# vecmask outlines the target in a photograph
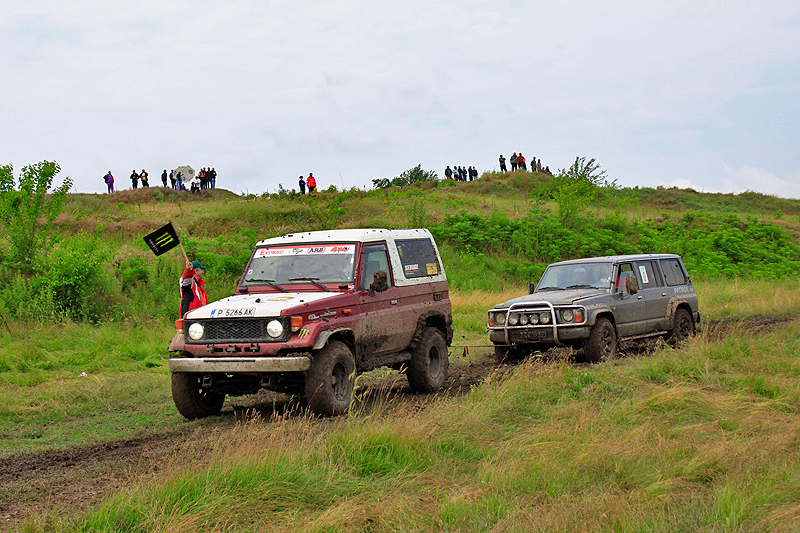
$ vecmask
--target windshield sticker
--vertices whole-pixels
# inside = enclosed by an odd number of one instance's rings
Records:
[[[415,263],[416,264],[410,264],[404,265],[404,268],[405,272],[415,272],[419,270],[419,266]]]
[[[438,274],[438,264],[436,263],[428,263],[427,266],[427,271],[428,275],[434,275]]]
[[[355,245],[344,245],[338,244],[336,245],[314,245],[289,247],[261,248],[256,251],[254,257],[258,258],[262,257],[277,256],[305,255],[312,254],[355,254]]]
[[[642,281],[644,284],[648,284],[649,282],[645,266],[641,265],[640,264],[639,269],[641,275]]]

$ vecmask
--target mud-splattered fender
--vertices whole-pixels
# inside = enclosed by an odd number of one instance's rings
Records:
[[[330,337],[336,335],[343,335],[351,341],[348,344],[352,345],[355,337],[353,330],[346,327],[340,327],[338,328],[332,328],[321,332],[312,348],[314,350],[322,349],[327,343]]]
[[[616,325],[616,319],[614,315],[614,310],[610,306],[603,304],[593,304],[585,306],[587,314],[587,319],[586,326],[593,326],[596,322],[599,315],[610,315],[612,323]]]
[[[689,309],[691,315],[691,307],[689,303],[684,299],[676,297],[672,297],[669,301],[667,306],[666,315],[666,323],[667,329],[671,330],[674,326],[674,321],[676,312],[679,307],[684,303]]]
[[[432,319],[437,322],[441,322],[444,327],[443,333],[445,336],[446,345],[449,346],[452,344],[453,335],[452,320],[452,315],[445,316],[441,311],[432,310],[421,315],[418,319],[415,331],[409,346],[412,350],[416,346],[420,339],[424,330]]]

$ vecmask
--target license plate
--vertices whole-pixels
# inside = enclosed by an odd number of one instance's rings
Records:
[[[518,332],[520,337],[527,340],[536,339],[543,339],[547,337],[547,330],[543,329],[529,329],[525,330],[519,330]]]
[[[256,308],[239,308],[237,309],[223,309],[212,312],[212,317],[216,318],[219,317],[251,317],[255,315]]]

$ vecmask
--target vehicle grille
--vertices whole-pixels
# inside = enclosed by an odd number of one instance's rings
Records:
[[[268,336],[266,332],[266,321],[260,319],[252,320],[247,320],[237,319],[235,320],[214,320],[204,321],[205,335],[201,342],[245,342],[266,341]]]

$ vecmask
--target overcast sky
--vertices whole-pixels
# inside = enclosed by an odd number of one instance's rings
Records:
[[[418,164],[443,176],[445,165],[472,165],[481,171],[499,168],[498,156],[520,151],[554,170],[568,167],[578,155],[593,158],[622,186],[674,186],[725,192],[755,191],[800,199],[800,2],[794,1],[411,1],[174,1],[2,0],[0,7],[0,164],[13,164],[16,176],[24,165],[47,159],[57,161],[77,192],[104,192],[103,175],[111,169],[119,187],[130,188],[129,173],[146,168],[155,184],[163,170],[182,165],[216,168],[220,188],[253,193],[296,187],[298,177],[313,172],[321,189],[329,186],[371,188],[373,178],[393,177]]]

